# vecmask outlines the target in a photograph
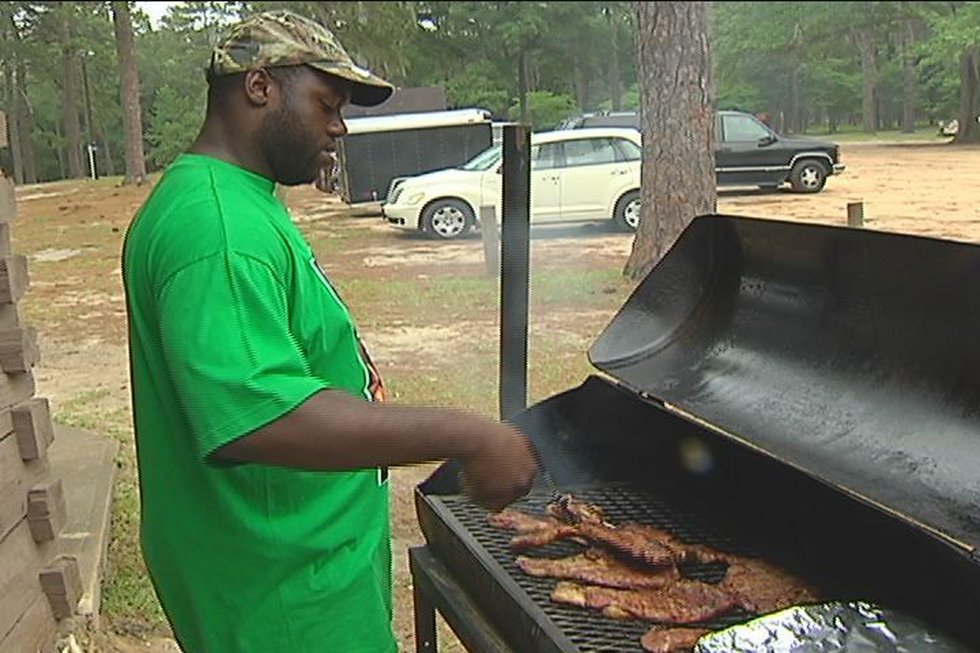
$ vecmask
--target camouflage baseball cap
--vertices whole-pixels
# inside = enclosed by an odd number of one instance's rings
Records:
[[[217,76],[238,73],[265,67],[285,66],[305,64],[329,74],[351,82],[352,93],[351,104],[363,106],[374,106],[386,100],[394,91],[391,84],[355,63],[331,31],[318,23],[290,11],[281,10],[256,14],[233,26],[228,34],[213,50],[209,67],[210,75]]]

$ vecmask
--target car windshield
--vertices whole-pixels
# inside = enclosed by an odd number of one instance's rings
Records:
[[[494,146],[482,152],[466,163],[459,168],[468,171],[484,171],[489,169],[498,163],[501,157],[502,151],[501,146]]]

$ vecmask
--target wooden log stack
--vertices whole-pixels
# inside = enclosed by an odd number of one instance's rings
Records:
[[[57,555],[55,541],[64,525],[66,517],[64,490],[60,479],[53,478],[46,453],[55,436],[48,401],[35,395],[33,368],[40,359],[37,330],[21,323],[17,305],[27,290],[29,282],[26,257],[11,252],[10,223],[15,214],[14,187],[9,179],[0,178],[0,652],[29,652],[53,650],[58,632],[58,622],[74,614],[82,589],[77,559]]]

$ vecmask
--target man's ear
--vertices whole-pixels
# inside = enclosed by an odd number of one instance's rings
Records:
[[[244,76],[244,88],[246,97],[250,104],[258,107],[265,106],[270,102],[274,84],[271,77],[267,71],[263,69],[247,71]]]

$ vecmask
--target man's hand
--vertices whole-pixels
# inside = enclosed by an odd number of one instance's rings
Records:
[[[478,503],[491,510],[497,511],[527,494],[532,486],[537,465],[529,440],[513,426],[503,423],[490,423],[472,435],[480,440],[472,453],[461,460],[463,468],[460,477],[464,492]]]

